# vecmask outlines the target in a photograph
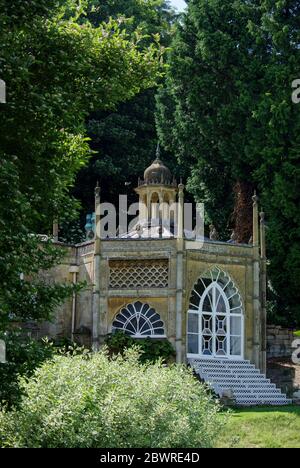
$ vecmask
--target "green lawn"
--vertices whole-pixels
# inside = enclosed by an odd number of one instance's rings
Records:
[[[218,439],[217,448],[229,448],[233,447],[238,448],[300,448],[300,406],[288,406],[290,407],[274,408],[266,407],[232,410],[227,424],[223,429],[223,435]],[[228,417],[223,414],[221,418]]]
[[[296,331],[295,334],[297,337],[300,337],[300,330],[298,331]]]

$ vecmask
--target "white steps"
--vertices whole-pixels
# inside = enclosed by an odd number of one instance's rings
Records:
[[[221,397],[227,391],[233,392],[235,402],[239,406],[252,406],[269,405],[280,406],[287,405],[292,403],[276,386],[248,361],[243,360],[235,361],[216,359],[206,359],[197,358],[189,360],[190,365],[199,376],[203,380],[210,385],[217,394]]]

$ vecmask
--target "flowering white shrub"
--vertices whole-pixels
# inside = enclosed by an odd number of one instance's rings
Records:
[[[175,365],[167,367],[160,363],[152,364],[140,364],[139,353],[136,349],[130,349],[124,357],[118,356],[110,361],[105,352],[92,354],[69,356],[57,356],[51,361],[47,361],[28,381],[21,379],[21,385],[25,393],[19,409],[0,412],[0,444],[5,447],[40,447],[149,448],[211,447],[220,428],[219,408],[203,385],[194,378],[191,371],[184,367]]]

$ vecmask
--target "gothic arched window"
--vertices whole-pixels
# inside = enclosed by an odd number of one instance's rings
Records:
[[[144,304],[138,301],[123,307],[114,320],[112,327],[112,331],[114,332],[118,330],[123,331],[127,334],[135,338],[156,337],[165,337],[164,324],[159,315],[152,307],[147,304]]]
[[[188,316],[188,355],[192,356],[211,357],[224,357],[226,358],[243,356],[244,325],[243,309],[241,297],[239,292],[229,275],[217,268],[214,268],[202,276],[195,285],[191,295]]]

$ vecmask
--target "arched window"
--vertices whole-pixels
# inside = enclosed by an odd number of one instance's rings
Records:
[[[144,304],[138,301],[139,302],[132,303],[121,309],[114,321],[112,327],[112,331],[114,332],[118,330],[123,331],[127,334],[135,338],[157,337],[161,338],[165,336],[164,324],[157,312],[147,304]]]
[[[202,276],[195,285],[191,295],[190,304],[188,314],[188,356],[235,358],[243,356],[244,322],[242,301],[238,290],[229,275],[217,268],[213,268],[212,270]]]

